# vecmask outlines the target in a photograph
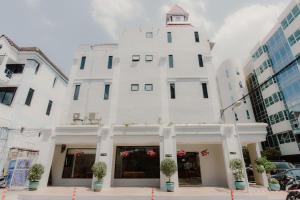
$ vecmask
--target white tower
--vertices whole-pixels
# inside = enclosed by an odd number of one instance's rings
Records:
[[[189,13],[184,10],[184,9],[177,5],[173,5],[170,10],[166,15],[166,23],[167,25],[176,24],[189,24],[188,20],[189,16]]]

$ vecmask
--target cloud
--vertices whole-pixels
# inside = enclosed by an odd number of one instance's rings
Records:
[[[35,8],[39,6],[41,2],[41,0],[25,0],[25,1],[27,4],[28,5],[31,7],[34,7]]]
[[[265,37],[275,24],[277,22],[277,18],[286,6],[286,3],[279,3],[274,5],[263,5],[257,4],[245,7],[237,11],[225,18],[224,24],[220,27],[213,38],[214,42],[216,42],[215,48],[213,52],[215,66],[218,67],[223,60],[229,58],[238,58],[243,63],[244,63],[250,52],[259,41]]]
[[[164,14],[169,11],[170,8],[175,4],[179,5],[181,7],[185,10],[190,14],[189,19],[191,23],[195,26],[199,26],[203,27],[206,32],[211,32],[213,29],[213,23],[212,23],[207,19],[205,15],[206,11],[206,5],[204,1],[202,0],[177,0],[170,2],[173,4],[169,5],[163,5],[162,10],[163,14]]]
[[[91,14],[95,21],[102,25],[106,32],[110,34],[113,39],[117,39],[117,32],[122,23],[133,19],[138,16],[142,13],[142,5],[141,5],[139,0],[92,0],[91,3]]]

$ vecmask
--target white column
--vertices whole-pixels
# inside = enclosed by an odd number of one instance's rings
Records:
[[[55,140],[54,136],[55,132],[55,129],[50,129],[52,130],[46,130],[42,132],[40,148],[39,153],[39,157],[36,163],[42,164],[44,167],[44,173],[40,181],[39,188],[43,188],[48,186],[47,185],[51,168],[55,149]]]
[[[176,163],[177,166],[177,156],[176,141],[176,137],[174,133],[174,130],[170,127],[165,127],[167,128],[162,128],[161,132],[160,149],[160,161],[161,161],[165,158],[169,158],[173,159]],[[167,180],[167,179],[161,172],[160,174],[160,187],[161,189],[165,189],[165,183]],[[178,172],[177,172],[172,176],[171,181],[175,182],[174,183],[175,187],[178,187]]]
[[[104,188],[108,188],[111,187],[112,179],[112,172],[113,168],[112,164],[113,150],[113,140],[111,136],[112,132],[113,131],[109,128],[101,128],[98,133],[97,140],[96,158],[96,162],[99,161],[105,162],[107,166],[107,174],[103,181],[103,186]]]
[[[260,157],[261,157],[261,155],[258,143],[252,143],[247,145],[250,157],[251,163],[254,169],[255,164],[255,160]],[[268,187],[268,181],[266,173],[259,173],[255,170],[253,170],[254,172],[254,176],[256,184],[261,185],[267,187]]]
[[[242,159],[240,154],[238,141],[236,137],[235,138],[235,133],[234,126],[231,124],[225,124],[221,126],[221,133],[223,137],[222,145],[225,164],[225,168],[227,180],[227,184],[230,189],[234,189],[235,188],[234,183],[235,181],[231,170],[229,166],[230,166],[230,160],[235,159],[235,158]]]

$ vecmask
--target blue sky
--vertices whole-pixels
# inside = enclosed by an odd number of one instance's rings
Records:
[[[227,58],[235,56],[243,62],[251,49],[256,43],[260,39],[269,31],[276,22],[277,18],[286,6],[289,0],[1,0],[1,8],[0,17],[2,20],[0,28],[0,33],[5,34],[21,46],[36,46],[40,48],[59,66],[68,74],[73,61],[73,55],[77,47],[82,44],[109,42],[116,42],[118,33],[122,27],[147,24],[156,25],[164,25],[164,14],[172,4],[178,4],[190,13],[191,19],[194,26],[199,26],[206,30],[208,36],[211,40],[217,42],[213,53],[215,65],[219,65],[221,61]]]

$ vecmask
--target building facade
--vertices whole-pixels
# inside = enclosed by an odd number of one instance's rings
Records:
[[[231,59],[223,61],[217,71],[217,79],[219,92],[220,96],[221,108],[224,109],[228,109],[233,112],[223,112],[225,122],[229,122],[233,123],[234,121],[242,123],[254,123],[255,119],[252,108],[250,98],[248,95],[248,91],[245,80],[242,68],[240,63],[237,60]],[[239,107],[232,110],[232,106],[237,102],[241,102],[241,105]]]
[[[178,172],[172,178],[177,187],[186,185],[234,187],[232,173],[229,168],[229,160],[240,157],[236,131],[233,123],[224,123],[220,117],[220,102],[216,79],[216,73],[211,61],[211,51],[212,45],[207,39],[201,29],[193,27],[188,20],[189,14],[178,6],[174,6],[166,15],[166,26],[156,27],[145,27],[126,29],[121,32],[118,44],[81,45],[76,52],[67,93],[68,105],[65,110],[65,115],[60,124],[51,129],[42,130],[44,147],[40,153],[39,162],[45,166],[45,173],[41,181],[41,187],[50,184],[56,186],[92,186],[92,174],[90,168],[95,161],[104,161],[108,167],[108,173],[104,180],[104,187],[125,186],[149,186],[164,187],[165,177],[161,174],[159,169],[160,161],[165,158],[172,158],[177,162]],[[253,163],[260,154],[257,144],[265,139],[265,123],[237,123],[243,145],[248,145],[251,150],[251,155]],[[266,180],[263,175],[256,174],[258,184],[265,184]]]
[[[68,79],[50,60],[42,51],[35,47],[19,47],[10,39],[3,34],[0,38],[0,156],[0,171],[2,176],[3,168],[5,168],[5,173],[9,174],[9,180],[12,180],[12,174],[19,162],[34,162],[38,157],[38,153],[40,149],[41,130],[47,127],[52,127],[57,124],[61,112],[64,107],[64,102],[65,92],[67,87]],[[27,171],[22,171],[20,176],[26,176]],[[17,184],[20,186],[25,183],[18,182]],[[14,180],[19,180],[23,178],[17,178]],[[11,181],[10,184],[15,185]],[[7,170],[9,164],[9,170]]]
[[[252,93],[251,99],[255,116],[258,121],[268,123],[268,135],[266,141],[262,143],[264,148],[269,147],[274,147],[279,148],[284,159],[292,161],[296,161],[300,153],[299,121],[300,99],[300,80],[299,63],[296,59],[300,51],[300,45],[298,42],[300,39],[300,16],[300,5],[298,0],[293,0],[284,11],[278,19],[278,21],[269,34],[260,42],[256,46],[251,53],[251,56],[245,68],[245,74],[247,78],[248,87],[250,91],[261,85],[260,89]]]

